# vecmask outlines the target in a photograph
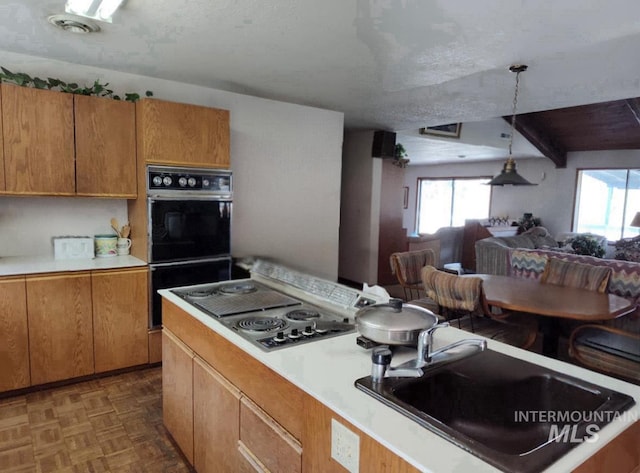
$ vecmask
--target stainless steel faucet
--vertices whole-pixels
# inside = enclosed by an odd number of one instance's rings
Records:
[[[445,346],[433,351],[433,334],[438,328],[448,327],[450,323],[444,322],[433,326],[420,332],[418,339],[417,354],[416,359],[410,360],[396,367],[391,367],[391,352],[388,348],[379,347],[372,352],[372,368],[371,377],[374,382],[380,382],[383,378],[396,377],[420,377],[425,373],[421,368],[466,357],[485,350],[487,346],[486,340],[477,338],[463,339]],[[461,347],[465,349],[456,350]]]

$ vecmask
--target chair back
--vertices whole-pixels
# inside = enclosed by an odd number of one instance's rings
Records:
[[[390,255],[390,262],[392,271],[396,276],[399,282],[403,286],[418,285],[422,283],[421,275],[421,271],[426,265],[435,265],[435,252],[431,249],[424,249],[422,250],[403,252],[397,252]]]
[[[425,267],[421,272],[422,279],[427,296],[431,298],[441,307],[457,311],[465,311],[471,313],[477,312],[479,309],[484,310],[482,298],[482,279],[475,277],[463,277],[442,271],[440,271],[432,267]]]

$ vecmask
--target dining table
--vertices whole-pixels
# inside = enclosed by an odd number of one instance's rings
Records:
[[[587,323],[613,319],[632,312],[635,308],[635,303],[631,300],[614,294],[597,292],[584,289],[543,283],[538,280],[497,275],[476,274],[469,277],[480,277],[483,281],[483,291],[487,304],[504,310],[532,314],[539,316],[539,327],[543,337],[542,351],[544,355],[557,356],[559,337],[559,320],[564,319],[572,319]]]

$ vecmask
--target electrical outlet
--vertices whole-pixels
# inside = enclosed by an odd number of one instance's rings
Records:
[[[359,473],[359,436],[345,427],[334,419],[331,419],[331,457],[339,463],[351,473]]]

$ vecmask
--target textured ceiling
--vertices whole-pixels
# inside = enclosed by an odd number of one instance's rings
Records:
[[[64,11],[64,0],[0,1],[0,49],[222,89],[345,112],[345,127],[383,129],[411,134],[420,127],[445,123],[481,121],[510,114],[515,77],[507,69],[512,63],[527,63],[530,69],[522,75],[519,112],[531,112],[640,96],[640,61],[636,61],[640,34],[640,2],[617,0],[598,1],[580,0],[469,0],[447,1],[407,0],[283,0],[270,2],[250,0],[128,0],[110,24],[101,23],[102,32],[90,35],[76,35],[57,30],[46,22],[46,16]]]

